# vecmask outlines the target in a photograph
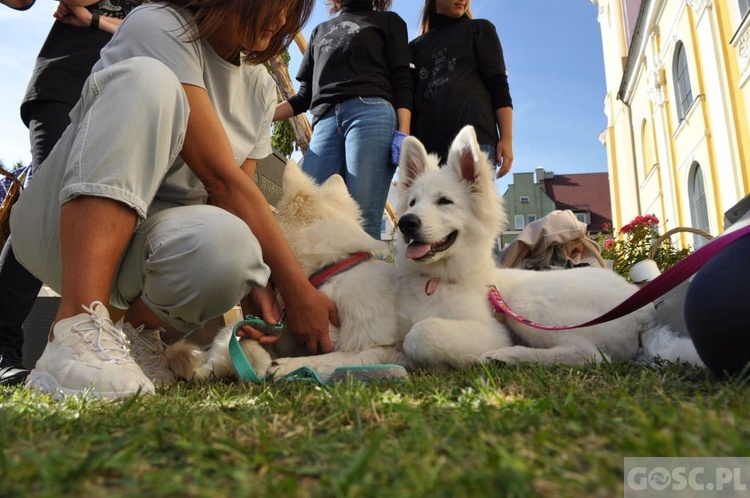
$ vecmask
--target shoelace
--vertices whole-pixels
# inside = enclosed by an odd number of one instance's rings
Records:
[[[74,324],[71,329],[75,332],[81,335],[82,339],[93,346],[94,350],[92,352],[104,362],[119,364],[125,362],[132,361],[129,350],[127,339],[122,331],[115,327],[112,321],[106,317],[99,316],[93,308],[104,305],[95,301],[90,308],[84,305],[83,308],[89,315],[90,321],[84,321]]]
[[[131,327],[132,333],[125,333],[129,341],[132,355],[142,369],[149,368],[162,368],[165,361],[164,351],[165,347],[158,329],[144,331],[144,326],[142,325],[136,328]]]

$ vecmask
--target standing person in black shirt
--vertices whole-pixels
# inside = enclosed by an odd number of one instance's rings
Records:
[[[21,106],[21,117],[25,125],[29,128],[33,169],[42,163],[70,122],[68,114],[79,100],[84,82],[89,75],[93,66],[99,59],[100,50],[110,39],[122,20],[128,12],[141,3],[141,0],[69,0],[60,2],[54,16],[56,20],[36,59],[35,66]]]
[[[277,107],[273,120],[286,119],[310,109],[313,116],[313,135],[302,164],[303,170],[320,182],[335,174],[341,174],[351,194],[362,210],[366,232],[380,240],[382,218],[401,143],[409,131],[411,119],[412,83],[409,68],[408,36],[405,22],[395,13],[388,11],[392,0],[330,0],[329,13],[338,15],[314,28],[297,76],[301,86],[297,94]]]
[[[512,135],[512,103],[502,48],[495,28],[488,20],[471,19],[470,0],[426,0],[422,14],[421,35],[410,43],[412,58],[415,66],[412,134],[423,142],[428,152],[436,153],[445,161],[449,145],[463,126],[472,125],[475,129],[481,148],[499,167],[497,178],[509,173],[513,160]]]
[[[28,373],[23,367],[21,363],[21,347],[23,340],[23,334],[19,325],[18,330],[8,330],[7,338],[3,327],[5,320],[3,316],[4,310],[0,310],[0,385],[7,384],[13,384],[22,382]],[[0,0],[1,3],[15,10],[24,11],[32,7],[36,0]],[[2,265],[7,249],[0,255],[0,267]],[[14,280],[9,278],[3,278],[9,286]],[[6,297],[0,294],[0,300]]]
[[[93,66],[98,61],[100,50],[110,39],[122,20],[142,0],[71,0],[67,2],[60,1],[54,15],[55,21],[39,53],[21,108],[21,118],[29,129],[32,159],[31,175],[48,155],[70,122],[69,113],[80,98],[83,85]],[[29,371],[22,367],[22,348],[24,339],[22,326],[34,303],[42,284],[17,261],[13,252],[11,236],[0,257],[0,384],[22,383]]]

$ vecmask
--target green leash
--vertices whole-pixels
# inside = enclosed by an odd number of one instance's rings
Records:
[[[297,382],[306,382],[329,386],[337,381],[349,379],[362,381],[403,379],[408,376],[406,369],[400,365],[390,364],[379,364],[348,367],[339,367],[329,374],[322,374],[308,367],[302,367],[284,376],[282,380]],[[273,335],[279,335],[283,326],[279,324],[272,327],[260,318],[252,315],[247,315],[244,320],[238,321],[233,327],[232,333],[229,344],[230,357],[240,380],[257,384],[263,383],[264,379],[260,378],[245,355],[239,343],[237,332],[243,325],[249,325],[257,329],[261,329]]]
[[[273,327],[260,318],[252,315],[247,315],[244,320],[238,321],[233,327],[229,345],[230,357],[241,381],[256,383],[261,383],[264,381],[258,375],[245,355],[239,343],[239,339],[236,332],[244,325],[248,325],[274,335],[280,335],[283,326],[281,322]]]

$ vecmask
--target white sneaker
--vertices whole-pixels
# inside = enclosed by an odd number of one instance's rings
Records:
[[[161,338],[161,332],[159,329],[149,330],[145,330],[143,325],[136,328],[130,324],[121,320],[117,325],[121,327],[130,344],[130,351],[132,356],[135,361],[141,368],[146,376],[156,385],[166,385],[176,381],[176,377],[169,367],[167,359],[165,355],[165,345]]]
[[[57,322],[53,328],[54,340],[48,343],[42,355],[31,372],[27,384],[49,394],[63,395],[84,393],[95,397],[116,398],[132,395],[138,392],[150,394],[154,393],[154,386],[130,355],[127,339],[121,330],[114,326],[104,305],[97,301],[89,307],[83,306],[86,312]]]

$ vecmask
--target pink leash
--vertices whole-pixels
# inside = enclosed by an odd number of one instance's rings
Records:
[[[650,303],[671,290],[695,273],[702,267],[714,256],[729,245],[750,233],[750,225],[737,230],[730,232],[713,240],[699,249],[683,260],[673,266],[637,291],[627,299],[611,310],[600,316],[584,323],[573,325],[552,326],[539,324],[528,319],[512,310],[500,294],[495,286],[491,285],[487,295],[496,313],[503,313],[513,320],[541,330],[565,330],[585,327],[610,321],[630,313]]]

